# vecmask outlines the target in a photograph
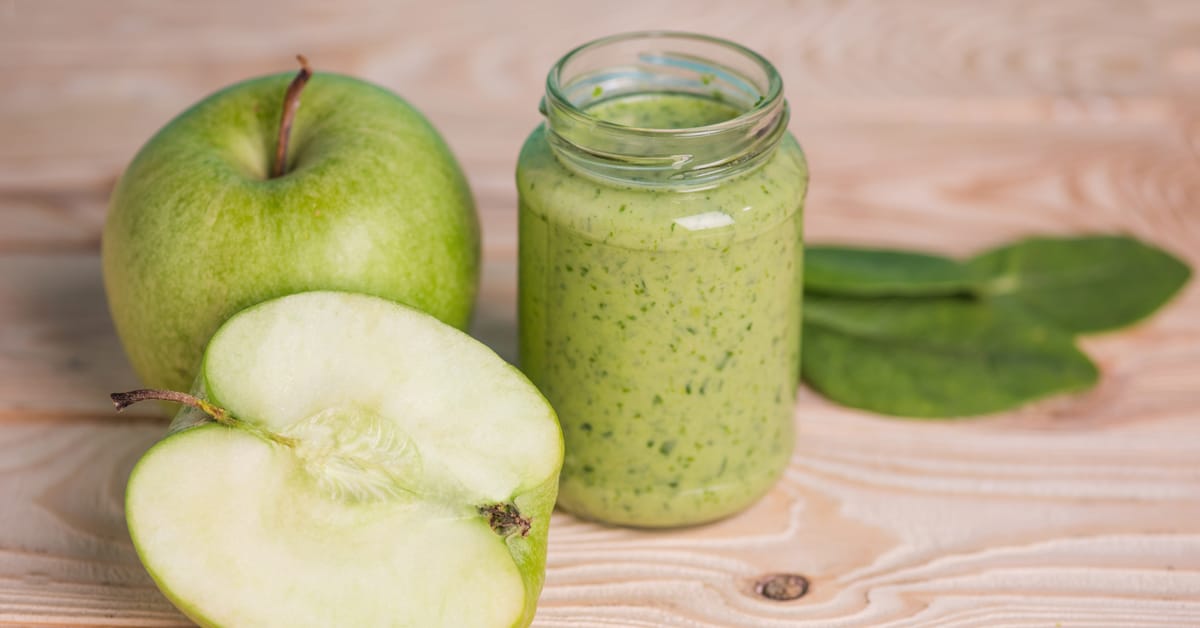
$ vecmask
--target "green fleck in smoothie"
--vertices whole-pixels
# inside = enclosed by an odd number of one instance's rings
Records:
[[[520,200],[520,342],[522,369],[544,393],[560,415],[567,445],[558,505],[582,517],[620,524],[652,527],[686,525],[714,520],[741,510],[762,496],[783,472],[793,446],[793,406],[800,342],[802,204],[808,177],[803,155],[794,139],[787,134],[765,163],[697,191],[602,182],[560,162],[550,146],[544,124],[525,142],[517,171]],[[721,101],[684,94],[658,93],[606,99],[587,108],[587,115],[628,127],[674,129],[708,125],[734,118],[740,111]]]

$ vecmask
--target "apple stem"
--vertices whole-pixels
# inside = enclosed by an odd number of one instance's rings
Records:
[[[150,389],[138,389],[133,391],[114,393],[109,395],[118,413],[134,403],[149,400],[157,400],[177,403],[191,407],[205,413],[218,423],[228,427],[246,430],[281,445],[294,446],[296,443],[295,439],[279,435],[237,418],[223,408],[198,397],[177,391]]]
[[[275,158],[272,169],[272,178],[283,176],[287,170],[287,155],[291,129],[300,103],[300,93],[312,75],[312,71],[304,55],[296,55],[302,68],[290,84],[285,95],[278,136]]]

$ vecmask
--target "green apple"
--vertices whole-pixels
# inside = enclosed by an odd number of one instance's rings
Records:
[[[406,303],[461,329],[468,325],[479,279],[479,229],[473,201],[461,170],[441,137],[420,113],[390,91],[350,77],[316,73],[299,95],[285,100],[291,75],[268,76],[237,84],[208,97],[170,122],[141,149],[115,188],[102,240],[103,272],[110,310],[127,355],[143,382],[153,388],[186,388],[196,376],[203,347],[219,325],[237,311],[268,299],[307,290],[341,290],[371,294]],[[284,174],[272,177],[277,145],[290,137]],[[282,112],[300,98],[291,129],[280,133]]]
[[[126,520],[139,557],[163,592],[190,618],[206,626],[406,626],[421,627],[524,626],[530,624],[543,581],[548,527],[562,459],[562,440],[555,413],[525,376],[469,336],[411,308],[371,296],[337,292],[309,292],[265,302],[235,315],[212,337],[192,396],[156,390],[114,394],[118,409],[145,398],[185,401],[168,435],[149,450],[133,469],[126,493]]]

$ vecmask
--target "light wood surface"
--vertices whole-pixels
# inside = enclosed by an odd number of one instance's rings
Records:
[[[111,185],[139,145],[174,114],[219,86],[259,73],[291,69],[291,54],[303,51],[318,68],[356,74],[396,89],[425,111],[445,135],[469,173],[485,228],[485,272],[475,334],[511,359],[515,343],[515,192],[511,176],[519,143],[534,124],[544,73],[563,51],[592,37],[638,28],[665,27],[727,36],[757,48],[780,67],[794,109],[792,129],[808,152],[814,174],[806,224],[809,241],[898,245],[960,255],[1028,233],[1127,232],[1146,238],[1200,266],[1200,3],[1192,1],[818,2],[500,2],[178,3],[0,0],[0,624],[157,626],[187,623],[155,589],[133,553],[122,516],[122,490],[133,461],[164,432],[165,422],[146,410],[114,417],[104,394],[137,385],[106,314],[98,257],[99,234]],[[1104,373],[1097,389],[999,416],[960,422],[901,421],[839,408],[802,389],[798,405],[796,454],[784,480],[751,511],[714,525],[669,532],[618,530],[555,514],[538,626],[1200,626],[1200,288],[1194,283],[1164,311],[1144,325],[1084,342]],[[754,593],[757,579],[776,572],[800,573],[812,582],[808,594],[789,603],[766,600]]]

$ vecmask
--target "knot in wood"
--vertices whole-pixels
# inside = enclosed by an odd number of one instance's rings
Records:
[[[761,578],[755,583],[755,592],[765,598],[777,601],[786,601],[798,599],[807,593],[809,586],[809,582],[805,577],[798,574],[790,574],[783,573],[767,575]]]

